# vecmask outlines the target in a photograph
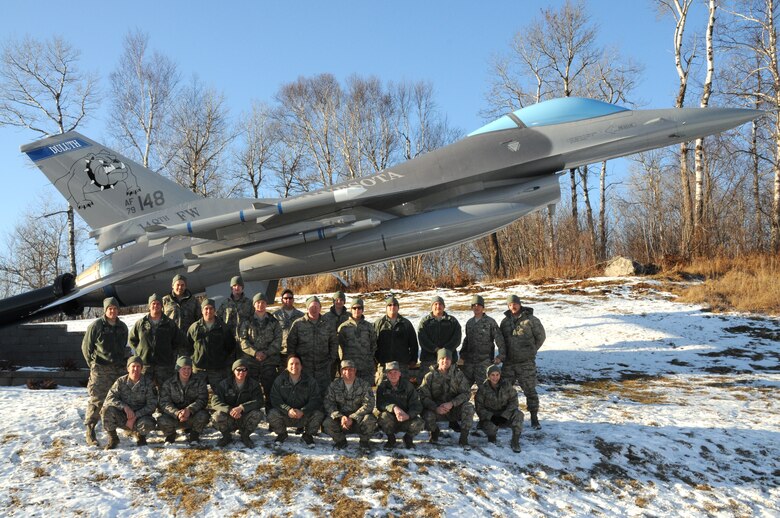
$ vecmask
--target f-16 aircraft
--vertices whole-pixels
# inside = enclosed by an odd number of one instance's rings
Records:
[[[74,278],[67,273],[45,288],[0,301],[0,326],[60,311],[71,312],[85,306],[100,306],[104,297],[114,296],[124,305],[144,304],[151,293],[167,293],[174,274],[186,273],[191,292],[224,295],[231,276],[240,273],[247,282],[246,293],[266,292],[272,301],[280,278],[336,271],[435,250],[484,236],[531,212],[558,203],[560,196],[558,173],[575,167],[688,141],[734,128],[761,115],[761,111],[729,108],[633,110],[587,98],[558,98],[522,108],[487,124],[454,143],[378,173],[286,199],[205,199],[76,132],[52,136],[21,147],[89,226],[100,251],[114,250]]]

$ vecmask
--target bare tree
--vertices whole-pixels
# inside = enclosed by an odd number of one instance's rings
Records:
[[[675,59],[675,67],[678,75],[679,83],[678,92],[676,98],[675,107],[680,108],[684,106],[688,85],[690,69],[695,57],[695,48],[691,48],[688,54],[684,55],[684,37],[689,10],[694,0],[657,0],[660,12],[669,12],[675,20],[675,27],[673,44]],[[689,148],[689,143],[681,143],[680,148],[680,183],[682,194],[682,251],[688,251],[693,227],[693,219],[691,193],[688,162]]]
[[[167,57],[158,52],[149,50],[149,35],[138,30],[126,33],[122,55],[116,68],[110,75],[112,105],[115,116],[109,130],[123,147],[139,158],[144,167],[151,168],[150,163],[154,162],[161,167],[167,164],[170,157],[154,157],[159,151],[158,145],[170,115],[179,78],[176,64]]]
[[[66,211],[60,211],[47,217],[29,212],[22,215],[21,221],[8,236],[5,251],[0,257],[0,274],[14,287],[12,291],[16,292],[48,286],[56,276],[67,270],[67,266],[62,259],[66,255],[67,240],[63,237],[67,224]],[[51,200],[43,199],[35,206],[52,206]]]
[[[41,41],[28,37],[20,41],[10,40],[2,48],[2,67],[0,71],[0,126],[5,125],[25,127],[41,134],[62,133],[73,130],[90,114],[98,101],[97,82],[96,75],[81,72],[78,67],[80,52],[60,37],[55,36],[48,40]],[[67,212],[69,244],[68,251],[71,273],[77,273],[75,216],[73,208],[69,206]]]
[[[258,198],[261,184],[273,158],[273,153],[281,138],[279,124],[272,116],[270,106],[257,102],[252,105],[251,111],[240,123],[242,140],[236,156],[239,177],[248,183],[253,197]]]
[[[174,181],[203,196],[224,196],[236,186],[226,184],[225,174],[227,169],[224,163],[224,152],[236,135],[228,123],[228,114],[223,95],[210,88],[204,88],[197,78],[193,78],[191,84],[182,91],[172,114],[171,141],[167,143],[173,151],[169,172]]]
[[[704,253],[703,247],[704,233],[704,177],[705,173],[704,168],[704,139],[700,138],[695,141],[695,181],[693,242],[698,253]],[[713,35],[717,5],[716,0],[708,0],[708,8],[709,12],[706,33],[706,75],[701,96],[700,107],[705,108],[709,105],[709,100],[712,93],[712,87],[714,72],[714,58]]]
[[[337,146],[338,139],[336,135],[342,92],[340,86],[332,74],[321,74],[310,78],[300,77],[297,81],[282,85],[275,99],[281,104],[282,123],[290,129],[289,136],[297,139],[305,147],[322,185],[327,186],[334,184],[338,178],[339,168]]]

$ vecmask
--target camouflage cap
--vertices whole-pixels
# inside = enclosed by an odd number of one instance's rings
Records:
[[[231,371],[235,371],[237,368],[244,367],[248,367],[248,362],[243,358],[241,358],[234,361],[231,368]]]
[[[431,305],[432,305],[438,302],[444,305],[445,305],[444,300],[442,297],[437,295],[437,296],[432,297],[431,301]]]
[[[237,285],[244,286],[244,282],[242,278],[243,277],[236,275],[238,276],[233,276],[230,281],[230,285],[231,287]]]
[[[136,363],[143,365],[143,361],[141,357],[136,355],[135,355],[128,357],[126,364],[129,367],[131,364]]]
[[[215,302],[214,299],[209,298],[205,298],[201,303],[201,308],[204,308],[209,305],[216,308]]]
[[[264,293],[260,292],[260,293],[255,294],[253,298],[253,304],[259,301],[269,302],[268,301],[266,296]]]
[[[482,306],[483,308],[485,305],[484,299],[482,296],[478,295],[473,295],[471,299],[471,306],[478,305]]]
[[[316,302],[316,303],[320,304],[321,303],[319,298],[317,296],[311,295],[313,296],[309,296],[306,300],[306,303],[307,307],[312,303]]]
[[[386,306],[395,305],[399,305],[398,299],[394,296],[390,295],[386,297],[384,301]]]
[[[176,369],[178,370],[183,367],[187,366],[192,367],[193,363],[192,359],[188,356],[179,356],[176,362]]]
[[[400,363],[397,361],[394,361],[386,363],[384,367],[386,372],[388,371],[395,370],[400,371]]]
[[[447,358],[452,359],[452,353],[449,349],[443,348],[441,348],[437,350],[437,361],[441,359],[446,357]]]
[[[342,360],[340,364],[340,369],[349,368],[356,368],[355,363],[351,360]]]
[[[108,309],[108,307],[113,305],[114,306],[119,307],[119,303],[117,299],[114,297],[108,297],[103,300],[103,306],[104,310]]]
[[[501,373],[501,367],[495,364],[488,366],[486,370],[486,377],[489,377],[491,373],[496,372]]]
[[[337,291],[333,293],[332,298],[334,301],[338,299],[346,300],[346,297],[344,292],[342,291]]]
[[[162,303],[162,298],[156,293],[154,293],[148,297],[148,305],[151,305],[154,301]]]
[[[357,307],[364,308],[364,303],[362,299],[357,297],[352,299],[351,303],[351,307]]]
[[[178,274],[174,276],[172,280],[172,286],[176,284],[177,281],[182,281],[186,283],[187,282],[187,278],[184,275]]]
[[[507,304],[512,304],[514,303],[521,304],[521,300],[520,300],[519,296],[515,295],[509,295],[507,298]]]

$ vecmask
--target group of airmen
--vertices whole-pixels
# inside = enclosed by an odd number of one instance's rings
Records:
[[[306,313],[295,308],[292,289],[283,290],[280,309],[269,313],[267,296],[260,292],[249,301],[240,275],[231,279],[231,294],[217,308],[213,299],[205,298],[200,304],[188,289],[184,275],[174,276],[171,292],[163,297],[153,294],[148,298],[148,311],[130,330],[118,317],[118,301],[111,296],[103,301],[104,315],[89,325],[81,347],[90,370],[86,416],[86,442],[100,447],[95,430],[100,419],[107,437],[106,450],[118,447],[118,428],[132,433],[138,445],[144,445],[148,434],[159,429],[168,444],[176,441],[181,430],[189,442],[197,442],[209,423],[221,433],[218,446],[230,445],[236,430],[246,448],[255,446],[251,437],[264,417],[275,436],[273,446],[279,447],[288,439],[288,430],[294,428],[308,447],[321,430],[331,437],[336,450],[347,447],[346,434],[358,434],[360,450],[368,451],[378,427],[387,437],[384,448],[393,449],[401,432],[404,446],[413,450],[415,437],[426,429],[434,445],[440,438],[439,422],[446,422],[459,437],[459,444],[467,450],[475,412],[479,428],[493,444],[501,427],[512,429],[510,448],[518,453],[524,418],[514,384],[516,380],[524,393],[533,428],[540,428],[535,357],[546,338],[542,324],[515,294],[508,297],[506,314],[500,325],[484,312],[485,300],[477,294],[471,300],[473,315],[466,324],[463,341],[459,321],[446,312],[443,298],[436,296],[431,300],[431,312],[421,319],[417,330],[400,312],[396,296],[386,297],[386,314],[372,324],[364,316],[364,301],[355,297],[347,310],[344,292],[333,293],[333,305],[325,314],[316,295],[306,299]],[[419,356],[420,380],[413,377]],[[133,356],[125,357],[128,342]],[[478,385],[472,403],[472,384]]]

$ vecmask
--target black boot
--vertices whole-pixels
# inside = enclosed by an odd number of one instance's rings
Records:
[[[531,419],[531,426],[535,429],[541,429],[541,426],[538,419],[538,411],[530,411]]]
[[[440,433],[438,426],[437,427],[432,430],[431,429],[429,442],[433,444],[438,444],[439,437]]]
[[[460,433],[459,444],[461,446],[466,450],[470,450],[471,449],[468,438],[470,433],[466,430]]]
[[[111,432],[107,432],[109,439],[107,444],[104,449],[108,450],[115,449],[119,444],[119,438],[116,431],[109,431]]]
[[[176,432],[173,432],[165,437],[165,443],[175,443],[177,436]]]
[[[496,443],[496,435],[494,434],[490,435],[489,433],[487,436],[487,438],[489,443],[497,444]]]
[[[147,445],[146,435],[137,434],[136,437],[136,445],[139,446],[143,446]]]
[[[240,433],[240,438],[243,444],[248,448],[254,448],[255,445],[253,441],[250,436],[250,433]]]
[[[403,436],[403,438],[404,446],[408,449],[415,449],[414,440],[413,442],[413,437],[407,433]]]
[[[188,442],[199,442],[200,440],[199,432],[193,430],[188,433],[187,439],[188,437]]]
[[[222,432],[222,437],[218,440],[217,445],[219,447],[224,447],[229,445],[232,441],[232,436],[230,432]]]
[[[86,441],[87,445],[92,446],[100,446],[100,445],[96,437],[95,427],[95,423],[86,425]]]
[[[510,445],[513,452],[518,453],[520,453],[521,449],[520,444],[520,433],[518,432],[513,432],[513,433]]]
[[[395,435],[391,433],[392,434],[389,434],[386,442],[383,447],[386,450],[392,450],[394,447],[396,443],[396,439]]]
[[[456,421],[453,421],[449,423],[450,427],[454,432],[459,433],[461,432],[461,428],[460,423]]]

